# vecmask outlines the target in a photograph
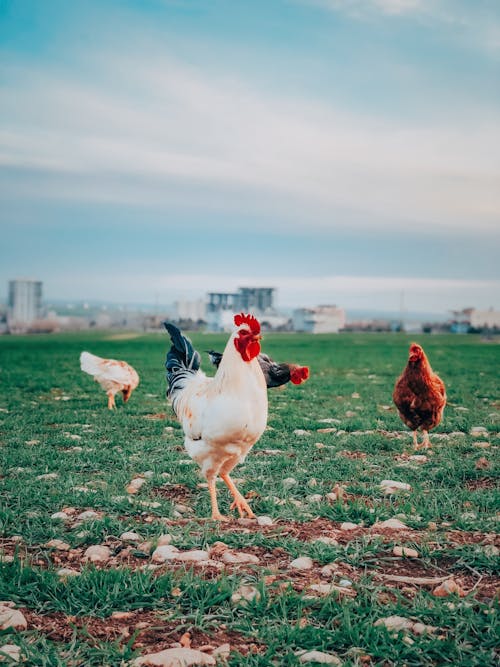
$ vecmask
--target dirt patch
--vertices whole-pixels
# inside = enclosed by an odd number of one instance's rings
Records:
[[[232,650],[244,655],[261,652],[264,648],[234,631],[228,631],[221,625],[213,633],[202,631],[178,618],[169,620],[167,613],[140,610],[129,612],[122,612],[118,618],[112,615],[106,618],[69,616],[62,613],[39,614],[28,609],[21,609],[28,622],[28,628],[37,630],[52,640],[67,643],[75,634],[80,635],[81,639],[87,642],[94,640],[127,642],[134,636],[132,648],[139,649],[143,652],[154,652],[177,646],[184,633],[189,632],[191,648],[209,652],[223,644],[230,644]]]
[[[480,490],[491,490],[499,488],[499,479],[494,477],[481,477],[481,478],[466,480],[465,483],[465,487],[469,490],[473,491]]]
[[[167,419],[167,414],[163,412],[159,412],[161,413],[148,414],[143,416],[144,419],[151,420],[163,420]]]
[[[186,502],[192,499],[192,491],[184,485],[180,484],[166,484],[159,487],[155,487],[152,491],[153,496],[177,502]]]

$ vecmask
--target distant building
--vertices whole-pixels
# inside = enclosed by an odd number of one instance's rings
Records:
[[[240,287],[236,293],[216,292],[208,293],[208,302],[206,308],[206,317],[209,330],[214,331],[229,331],[233,325],[233,314],[239,312],[249,312],[261,319],[265,316],[271,321],[274,317],[279,317],[274,308],[274,298],[275,288],[263,287]]]
[[[9,281],[8,304],[8,308],[7,319],[9,330],[14,331],[26,331],[33,322],[42,316],[42,281],[23,279]]]
[[[206,314],[207,306],[205,300],[201,299],[198,299],[193,301],[184,300],[175,302],[174,305],[177,320],[190,320],[194,322],[202,321],[206,320]]]
[[[346,318],[344,309],[333,305],[321,305],[314,308],[304,308],[296,309],[293,313],[293,329],[298,332],[317,333],[337,333],[345,327]]]
[[[472,309],[470,315],[470,324],[472,328],[481,330],[486,329],[500,329],[500,311],[497,311],[492,308],[488,310],[480,310]]]

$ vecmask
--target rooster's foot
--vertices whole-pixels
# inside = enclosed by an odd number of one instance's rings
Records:
[[[237,509],[241,518],[242,518],[247,514],[249,518],[255,518],[255,515],[248,504],[242,496],[237,498],[236,497],[230,507],[230,510]]]

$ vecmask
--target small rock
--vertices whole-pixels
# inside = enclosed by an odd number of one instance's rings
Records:
[[[217,658],[221,658],[222,660],[226,660],[230,657],[231,647],[229,643],[225,643],[217,647],[212,651],[212,655]]]
[[[484,427],[480,426],[476,426],[471,428],[469,432],[472,437],[483,437],[488,435],[488,430]]]
[[[437,597],[446,597],[455,594],[463,598],[466,594],[460,585],[452,578],[445,581],[434,589],[432,592],[433,595]]]
[[[76,576],[80,576],[81,573],[79,571],[71,569],[72,568],[61,568],[56,571],[57,576],[64,580],[70,577]]]
[[[400,546],[395,546],[393,549],[393,554],[400,557],[402,556],[410,558],[418,558],[419,556],[418,552],[414,549],[406,547]]]
[[[171,544],[172,540],[172,535],[168,534],[162,534],[158,537],[157,542],[157,546],[162,546]]]
[[[110,550],[107,546],[101,545],[93,545],[87,548],[83,556],[83,561],[98,562],[105,562],[110,558],[111,554]]]
[[[396,530],[408,530],[408,526],[398,519],[396,518],[391,518],[382,522],[377,522],[373,527],[377,529],[386,528]]]
[[[262,516],[258,516],[257,519],[257,524],[260,526],[271,526],[273,525],[273,521],[271,517],[264,515]]]
[[[59,477],[58,473],[54,472],[52,473],[48,473],[39,475],[35,478],[38,480],[51,480],[56,479]]]
[[[309,431],[302,429],[295,429],[293,432],[294,435],[298,436],[302,436],[309,435]]]
[[[409,458],[409,460],[414,461],[418,463],[424,463],[428,461],[429,460],[427,456],[425,455],[410,455]]]
[[[437,628],[433,626],[427,625],[420,622],[415,622],[413,625],[412,630],[415,634],[420,635],[428,633],[430,634],[436,632]]]
[[[402,482],[391,480],[382,480],[379,485],[382,489],[386,495],[392,494],[399,491],[410,491],[411,487],[409,484]]]
[[[13,555],[5,554],[2,550],[0,553],[0,563],[10,563],[14,562],[14,557]]]
[[[340,526],[340,530],[347,531],[354,530],[360,527],[358,526],[360,525],[350,522],[343,522]]]
[[[257,564],[261,561],[258,557],[252,554],[241,552],[235,552],[230,550],[226,550],[222,555],[222,561],[227,564]]]
[[[485,545],[483,549],[484,553],[488,556],[493,557],[500,555],[500,549],[494,545],[492,544],[488,544],[490,545]]]
[[[331,665],[341,666],[342,662],[336,655],[315,650],[310,651],[299,651],[294,654],[299,657],[299,662],[304,664],[307,663],[312,662]]]
[[[82,521],[84,521],[97,518],[100,517],[98,513],[92,510],[87,510],[77,515],[77,520]]]
[[[332,546],[338,546],[338,542],[335,538],[327,536],[321,536],[317,538],[314,541],[323,543],[324,544]]]
[[[27,621],[23,614],[18,610],[11,607],[4,603],[0,603],[0,629],[3,630],[10,628],[21,630],[27,630]]]
[[[209,552],[202,550],[192,550],[183,552],[179,551],[173,555],[173,559],[178,561],[187,562],[197,562],[209,560]],[[164,546],[160,548],[165,548]]]
[[[384,618],[378,619],[374,624],[375,628],[376,627],[384,626],[388,631],[394,631],[411,630],[414,624],[414,622],[409,619],[405,617],[395,615]]]
[[[137,533],[130,531],[126,531],[120,535],[120,539],[123,541],[132,542],[138,542],[142,539],[141,538]]]
[[[174,546],[169,544],[165,544],[156,548],[152,555],[152,563],[162,563],[168,560],[172,560],[179,550]]]
[[[126,487],[126,489],[127,493],[132,494],[136,494],[144,484],[147,480],[142,477],[138,477],[131,480],[131,481]]]
[[[58,539],[51,539],[51,540],[47,542],[44,546],[48,548],[54,549],[60,551],[69,551],[71,547],[70,546],[70,545]]]
[[[323,496],[320,494],[311,494],[313,495],[308,495],[306,498],[307,501],[311,503],[317,503],[322,501],[323,500]]]
[[[133,617],[134,613],[130,611],[116,611],[111,614],[111,618],[119,620],[127,620]]]
[[[158,667],[195,667],[207,665],[216,665],[215,658],[198,650],[182,647],[163,650],[159,652],[146,655],[136,659],[131,663],[135,667],[145,666]]]
[[[305,556],[294,559],[289,566],[291,569],[302,570],[308,570],[312,569],[313,565],[313,560],[309,557]]]
[[[282,485],[287,488],[289,488],[297,484],[297,480],[294,478],[290,477],[282,480]]]
[[[242,603],[246,602],[250,602],[254,600],[258,601],[260,598],[260,594],[257,588],[253,586],[249,585],[242,585],[231,595],[231,602],[234,604]]]
[[[491,446],[490,442],[484,441],[479,441],[472,444],[475,446],[473,447],[485,449],[490,447]]]
[[[348,588],[352,587],[353,583],[351,580],[347,579],[340,579],[339,582],[339,586],[342,587]]]
[[[19,646],[12,644],[6,644],[0,647],[0,662],[5,662],[6,657],[15,662],[20,662],[21,656],[21,649]]]

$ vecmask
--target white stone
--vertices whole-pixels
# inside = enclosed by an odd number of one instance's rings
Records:
[[[127,493],[132,494],[136,494],[146,481],[147,480],[141,477],[139,477],[131,480],[131,482],[127,485],[126,489]]]
[[[7,657],[14,662],[20,662],[21,656],[21,649],[19,646],[12,644],[6,644],[0,647],[0,662],[5,662],[5,658]]]
[[[273,525],[273,521],[271,517],[264,515],[262,516],[258,516],[257,519],[257,524],[260,526],[271,526]]]
[[[120,535],[120,539],[123,541],[132,542],[138,542],[142,539],[141,538],[137,533],[130,531],[126,531]]]
[[[209,665],[216,665],[216,659],[209,654],[194,649],[182,647],[177,647],[146,655],[136,659],[131,663],[135,667],[147,666],[156,667],[193,667]]]
[[[177,552],[173,557],[174,560],[185,562],[196,562],[205,561],[209,560],[209,552],[202,550],[189,550],[191,551],[180,552],[182,551]]]
[[[172,536],[169,534],[162,534],[158,537],[157,542],[157,546],[162,546],[171,544],[172,540]]]
[[[35,478],[38,480],[51,480],[56,479],[59,477],[58,473],[52,472],[54,473],[48,473],[39,475]]]
[[[339,584],[340,587],[348,588],[352,587],[353,583],[351,580],[347,579],[343,578],[345,579],[340,579]]]
[[[383,626],[392,631],[411,630],[414,624],[414,622],[407,618],[395,615],[384,618],[378,619],[374,624],[375,627]]]
[[[70,545],[58,539],[52,539],[43,546],[53,549],[61,551],[69,551],[71,547],[70,546]]]
[[[338,542],[335,538],[326,536],[321,536],[317,538],[314,541],[322,543],[327,545],[334,546],[338,546]]]
[[[27,621],[23,614],[18,610],[6,605],[5,603],[0,603],[0,629],[3,630],[10,628],[25,630],[27,629]]]
[[[310,651],[302,652],[296,652],[296,654],[299,658],[299,661],[304,664],[311,662],[340,666],[342,665],[342,662],[336,655],[315,650]]]
[[[80,576],[80,572],[76,570],[74,570],[70,568],[61,568],[56,571],[57,575],[63,579],[70,577],[76,576]]]
[[[340,527],[341,530],[346,531],[353,530],[359,528],[359,525],[354,523],[348,522],[343,522]]]
[[[305,556],[294,559],[289,566],[291,569],[302,570],[308,570],[312,569],[313,565],[313,560],[309,557]]]
[[[243,552],[235,552],[230,550],[226,550],[222,555],[221,559],[224,563],[229,564],[257,564],[261,561],[258,557],[252,554]]]
[[[315,503],[321,502],[323,500],[323,496],[320,494],[314,494],[306,496],[306,499],[308,502]]]
[[[302,436],[309,435],[310,432],[306,430],[302,429],[295,429],[293,432],[294,435],[298,436]]]
[[[289,488],[297,484],[297,480],[294,478],[290,477],[282,480],[282,485],[287,488]]]
[[[110,549],[106,546],[102,545],[93,545],[87,548],[83,556],[83,561],[100,562],[104,562],[108,560],[111,555]]]
[[[484,427],[480,426],[476,426],[471,428],[469,434],[473,437],[483,437],[488,434],[488,430]]]
[[[408,526],[398,519],[396,518],[391,518],[382,522],[378,522],[372,527],[377,528],[387,528],[397,530],[403,530],[408,529]]]
[[[168,544],[164,544],[156,548],[152,555],[152,562],[157,563],[162,563],[168,560],[172,560],[175,554],[177,554],[179,550],[175,546]]]
[[[92,510],[86,510],[77,515],[77,520],[83,521],[98,518],[100,515],[96,512]]]
[[[260,594],[257,588],[253,586],[249,585],[242,585],[231,595],[231,602],[234,604],[249,602],[260,599]]]
[[[411,486],[406,483],[393,480],[383,480],[380,482],[380,486],[386,495],[394,493],[398,491],[411,491]]]

